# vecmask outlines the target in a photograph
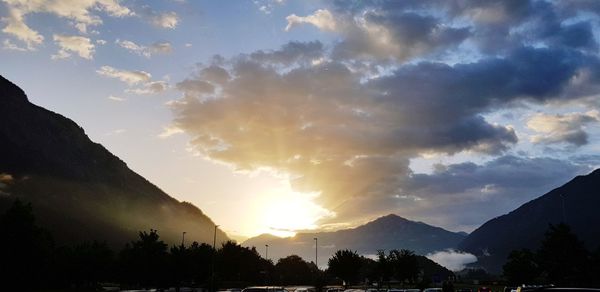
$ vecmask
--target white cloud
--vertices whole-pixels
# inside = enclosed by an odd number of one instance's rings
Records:
[[[435,262],[443,266],[452,271],[459,271],[465,268],[466,265],[472,263],[477,262],[477,257],[472,254],[449,249],[450,250],[440,251],[433,253],[427,254],[426,257]]]
[[[121,47],[131,52],[148,58],[155,54],[167,54],[172,52],[172,45],[168,42],[156,42],[149,46],[145,46],[137,44],[135,42],[127,40],[122,40],[118,39],[114,42]]]
[[[100,45],[104,45],[108,42],[107,41],[102,39],[98,39],[97,41],[96,39],[96,43]]]
[[[5,0],[8,10],[8,16],[2,20],[7,24],[2,30],[3,32],[11,35],[24,42],[29,50],[33,50],[37,46],[43,43],[44,37],[36,31],[29,27],[25,21],[25,16],[34,13],[47,13],[55,15],[62,18],[72,20],[72,25],[80,31],[86,34],[88,26],[94,26],[102,23],[102,19],[93,13],[97,11],[104,11],[109,15],[115,17],[121,17],[134,15],[134,13],[126,7],[119,4],[118,0],[86,0],[88,1],[72,0],[36,1],[22,0]],[[57,55],[59,57],[66,55],[64,52]]]
[[[12,42],[10,39],[5,39],[3,42],[3,49],[7,50],[18,51],[27,51],[29,50],[25,47],[21,47]]]
[[[127,100],[124,98],[112,95],[109,95],[107,98],[110,100],[118,102],[121,102]]]
[[[164,13],[163,13],[152,16],[151,21],[154,25],[158,27],[170,29],[174,29],[178,24],[179,23],[179,19],[176,13],[174,12],[166,12]]]
[[[157,136],[160,138],[164,139],[172,136],[175,135],[184,133],[185,132],[181,129],[177,127],[173,126],[163,127],[163,132],[162,132]]]
[[[144,82],[149,82],[152,77],[150,73],[144,71],[136,70],[122,70],[114,68],[110,66],[102,66],[99,70],[95,71],[99,74],[107,77],[114,78],[118,79],[130,85],[133,85]]]
[[[53,35],[53,39],[60,48],[57,54],[53,55],[51,59],[63,59],[71,56],[71,53],[75,53],[82,58],[90,60],[94,57],[93,56],[95,47],[92,43],[90,39],[85,37],[79,36],[74,36],[58,35]]]
[[[163,92],[168,89],[169,85],[166,81],[154,81],[150,82],[146,82],[142,88],[139,88],[127,89],[126,92],[140,95],[144,95],[157,94]]]
[[[12,35],[26,44],[28,50],[34,50],[36,46],[40,45],[43,41],[44,37],[34,30],[29,27],[24,21],[24,15],[18,10],[9,8],[9,16],[2,19],[7,25],[2,29],[2,32]]]
[[[322,30],[329,31],[336,31],[338,26],[332,14],[328,10],[324,9],[320,9],[311,15],[303,17],[293,14],[286,17],[288,23],[285,29],[287,32],[293,27],[300,24],[311,24]]]

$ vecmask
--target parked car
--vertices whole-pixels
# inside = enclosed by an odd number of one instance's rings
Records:
[[[252,287],[248,287],[242,290],[242,292],[285,292],[284,288],[279,286],[254,286]]]
[[[424,292],[442,292],[442,288],[427,288],[422,291]]]
[[[480,292],[492,292],[491,288],[485,287],[479,287],[477,291]]]

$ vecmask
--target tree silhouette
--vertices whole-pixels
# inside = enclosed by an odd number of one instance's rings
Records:
[[[243,247],[232,241],[229,241],[222,244],[222,246],[217,252],[216,261],[217,279],[221,282],[226,282],[236,286],[243,286],[260,284],[265,285],[271,283],[271,276],[273,272],[273,263],[260,257],[255,248],[251,248]]]
[[[33,214],[31,204],[24,204],[20,200],[16,200],[13,204],[0,218],[0,233],[2,237],[0,241],[0,260],[3,267],[0,275],[1,285],[13,288],[25,286],[30,287],[43,286],[48,285],[49,276],[46,272],[49,268],[52,252],[54,248],[53,241],[50,234],[35,224],[35,218]]]
[[[537,253],[538,262],[548,280],[559,285],[578,285],[587,280],[588,265],[590,265],[589,254],[582,242],[571,231],[568,225],[562,223],[557,225],[550,225],[549,230],[545,233],[544,238],[541,243],[541,246]]]
[[[304,284],[311,283],[315,280],[315,276],[312,269],[308,262],[305,261],[300,257],[296,255],[291,255],[284,258],[279,259],[275,267],[275,273],[278,283],[282,285],[299,285]]]
[[[193,284],[208,287],[211,274],[211,266],[212,256],[214,251],[210,245],[203,243],[194,242],[188,247],[181,245],[174,246],[170,248],[169,259],[169,282],[173,285],[179,287],[183,285],[188,286]]]
[[[345,285],[350,285],[358,281],[359,272],[363,262],[362,258],[354,251],[346,249],[347,250],[340,250],[336,251],[334,255],[328,260],[328,270],[332,275],[341,279],[347,284]]]
[[[412,251],[404,249],[399,250],[390,250],[388,257],[390,262],[393,268],[393,274],[396,279],[400,281],[407,281],[411,283],[415,282],[418,276],[419,270],[419,266],[416,255]]]
[[[540,269],[536,261],[535,254],[528,249],[518,250],[512,251],[508,257],[508,261],[503,267],[504,275],[511,285],[520,285],[528,283],[534,283],[536,279],[540,274]]]
[[[167,279],[167,245],[161,240],[156,230],[151,229],[150,232],[139,232],[139,240],[127,244],[120,254],[120,261],[122,280],[124,282],[136,286],[150,287],[165,286]]]

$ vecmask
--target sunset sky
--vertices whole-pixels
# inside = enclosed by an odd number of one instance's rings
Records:
[[[85,129],[90,138],[124,160],[130,167],[174,197],[197,205],[235,239],[267,232],[285,236],[304,229],[339,229],[391,213],[455,231],[472,231],[487,220],[500,215],[600,165],[600,54],[600,1],[588,0],[558,1],[509,0],[303,1],[281,0],[230,1],[0,0],[0,73],[24,89],[32,102],[71,118]]]

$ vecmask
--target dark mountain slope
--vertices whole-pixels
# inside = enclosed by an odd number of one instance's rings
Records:
[[[59,241],[94,239],[107,240],[116,245],[137,237],[137,231],[152,228],[157,229],[162,237],[171,243],[180,242],[181,232],[186,231],[187,239],[211,243],[215,224],[198,209],[190,204],[176,200],[128,168],[126,164],[99,144],[92,142],[81,127],[69,119],[30,103],[22,89],[0,76],[0,209],[5,209],[16,198],[31,202],[39,222],[55,234]],[[218,231],[218,239],[227,239],[226,235]]]
[[[268,235],[262,235],[246,240],[242,245],[258,247],[260,251],[265,244],[269,244],[269,257],[275,259],[292,254],[296,254],[309,261],[314,261],[315,254],[314,237],[318,238],[319,250],[319,263],[325,264],[327,260],[337,249],[349,249],[354,250],[361,254],[375,254],[377,250],[408,249],[422,255],[435,251],[456,247],[466,236],[452,232],[420,222],[411,221],[396,215],[388,215],[377,219],[359,227],[332,232],[300,233],[293,237],[287,238],[279,238]]]
[[[595,249],[600,246],[600,170],[596,170],[585,176],[579,176],[562,186],[553,190],[546,194],[521,206],[508,214],[492,219],[470,234],[460,245],[460,249],[470,252],[478,256],[479,262],[478,264],[492,272],[499,273],[510,251],[522,248],[537,249],[544,233],[548,228],[549,224],[556,224],[564,221],[570,226],[580,239],[584,241],[588,248]]]

